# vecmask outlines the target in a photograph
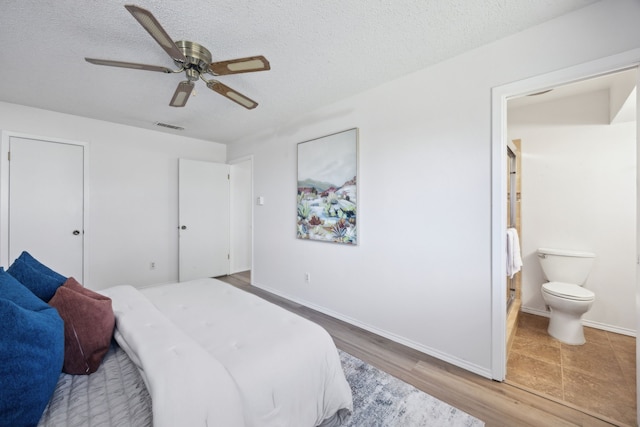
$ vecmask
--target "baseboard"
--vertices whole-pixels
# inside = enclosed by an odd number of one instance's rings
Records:
[[[613,326],[601,323],[583,319],[582,323],[585,326],[603,330],[623,335],[627,335],[629,336],[636,337],[636,331],[630,329]]]
[[[636,331],[629,329],[593,321],[584,319],[582,319],[582,324],[585,326],[603,330],[619,334],[624,335],[635,337],[637,336]],[[527,313],[545,317],[549,317],[550,313],[545,310],[541,310],[524,306],[522,306],[520,311]]]
[[[310,302],[287,294],[254,281],[253,280],[252,285],[273,294],[322,313],[355,326],[416,350],[444,361],[489,379],[493,378],[490,370],[466,361],[413,341],[393,333],[378,328],[329,309]]]
[[[550,314],[549,312],[545,310],[541,310],[533,308],[528,307],[523,305],[520,310],[523,312],[540,316],[549,318]]]

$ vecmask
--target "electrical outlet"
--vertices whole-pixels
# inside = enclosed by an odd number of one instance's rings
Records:
[[[309,284],[311,280],[310,275],[310,273],[306,272],[305,275],[305,281],[308,285]]]
[[[156,264],[153,260],[150,264],[150,268],[151,270],[155,270],[156,268]]]

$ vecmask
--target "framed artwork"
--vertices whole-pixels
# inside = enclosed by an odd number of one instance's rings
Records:
[[[358,129],[355,128],[308,141],[299,143],[297,149],[297,238],[354,245],[357,245],[357,219]]]

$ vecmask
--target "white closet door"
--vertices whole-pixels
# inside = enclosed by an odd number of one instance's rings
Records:
[[[9,168],[9,228],[8,245],[9,263],[13,262],[24,249],[44,264],[65,276],[72,276],[83,283],[84,209],[84,146],[17,137],[11,137],[9,144],[10,155]]]
[[[230,214],[229,191],[229,166],[225,164],[220,164],[208,162],[180,159],[179,166],[179,281],[184,281],[206,277],[214,277],[229,274],[229,220]]]

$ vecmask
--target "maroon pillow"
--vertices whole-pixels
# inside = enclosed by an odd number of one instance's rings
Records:
[[[110,346],[115,321],[110,298],[85,288],[71,276],[57,290],[49,304],[57,309],[60,316],[64,322],[65,349],[64,354],[63,372],[70,374],[83,374],[87,375],[96,371]]]

